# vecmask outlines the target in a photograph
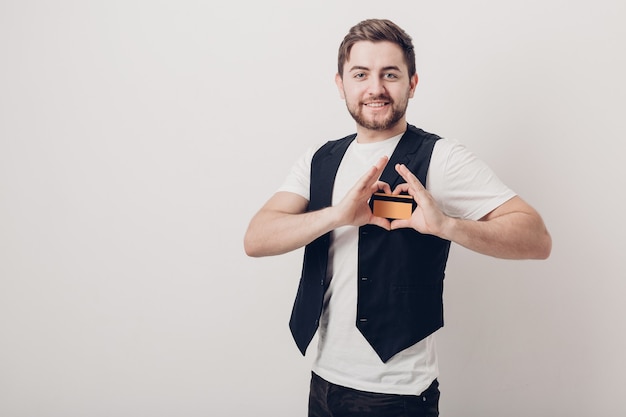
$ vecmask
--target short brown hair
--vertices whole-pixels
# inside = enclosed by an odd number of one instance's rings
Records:
[[[394,23],[388,20],[382,19],[369,19],[363,21],[352,27],[344,38],[339,48],[338,57],[338,73],[343,78],[343,68],[345,63],[349,58],[350,52],[353,45],[359,41],[368,41],[373,42],[388,41],[399,45],[404,53],[404,57],[408,68],[409,76],[412,77],[416,72],[414,48],[412,42],[412,38],[402,29]]]

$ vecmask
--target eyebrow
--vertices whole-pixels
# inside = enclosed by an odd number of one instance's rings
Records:
[[[360,70],[364,70],[368,71],[371,69],[370,68],[363,66],[356,65],[352,67],[351,67],[349,71]],[[388,71],[392,70],[400,72],[400,68],[396,66],[387,66],[382,68],[383,71]]]

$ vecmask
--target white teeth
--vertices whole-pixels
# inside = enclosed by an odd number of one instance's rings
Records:
[[[375,107],[382,107],[386,104],[382,103],[370,103],[365,105],[368,105],[366,106]]]

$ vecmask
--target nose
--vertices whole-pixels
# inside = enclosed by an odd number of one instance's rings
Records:
[[[368,87],[368,93],[372,96],[377,96],[385,93],[385,87],[383,82],[384,81],[377,77],[372,77],[370,80],[370,84]]]

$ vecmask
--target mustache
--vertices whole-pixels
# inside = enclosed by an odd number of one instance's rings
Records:
[[[392,98],[388,96],[383,94],[384,95],[380,95],[368,98],[366,101],[362,101],[365,103],[365,102],[380,101],[387,101],[391,103],[393,103],[393,102]]]

